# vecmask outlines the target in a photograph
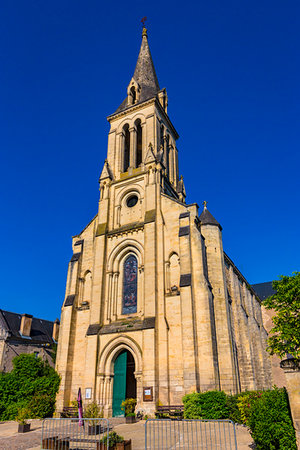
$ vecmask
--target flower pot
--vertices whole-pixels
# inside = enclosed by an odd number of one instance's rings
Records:
[[[92,425],[88,425],[88,435],[97,435],[101,433],[102,432],[102,428],[100,424],[94,424]]]
[[[130,440],[126,440],[121,443],[117,443],[116,446],[116,450],[132,450],[131,439]]]
[[[56,445],[57,436],[52,436],[54,437],[44,438],[42,441],[42,448],[45,449],[55,449],[57,448]]]
[[[136,423],[136,417],[134,416],[126,416],[126,423],[129,424]]]
[[[56,441],[54,449],[57,450],[69,450],[70,446],[70,443],[68,439],[60,439]]]
[[[31,424],[29,423],[25,423],[27,424],[19,424],[18,427],[18,432],[21,433],[29,432],[30,430],[30,426]]]

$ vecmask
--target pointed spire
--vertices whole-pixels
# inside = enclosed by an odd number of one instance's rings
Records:
[[[104,166],[101,175],[100,174],[99,182],[105,179],[108,179],[113,180],[113,175],[107,159],[105,159]]]
[[[143,102],[147,100],[156,96],[160,89],[152,58],[148,42],[147,30],[143,23],[142,37],[142,41],[136,65],[132,79],[129,85],[128,89],[132,86],[134,86],[138,94],[136,104]],[[118,109],[117,109],[116,113],[120,112],[133,105],[128,103],[128,96],[122,103]]]
[[[185,203],[186,193],[185,187],[183,179],[183,177],[181,174],[177,187],[177,191],[179,198],[180,201],[184,203]]]
[[[136,82],[141,86],[141,96],[149,98],[156,95],[160,89],[152,58],[148,42],[147,33],[147,28],[143,27],[142,37],[142,41],[139,54],[136,65],[133,77]]]
[[[201,225],[214,225],[218,226],[222,231],[222,227],[208,210],[207,207],[207,202],[205,201],[203,201],[203,207],[204,205],[203,211],[200,216],[199,218],[201,223]]]

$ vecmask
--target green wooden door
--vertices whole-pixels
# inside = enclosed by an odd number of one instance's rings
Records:
[[[127,352],[125,351],[121,353],[116,359],[114,365],[114,370],[113,393],[113,401],[112,405],[113,413],[113,417],[123,417],[125,412],[121,410],[121,404],[124,399],[125,401],[126,393],[126,378],[127,356]]]

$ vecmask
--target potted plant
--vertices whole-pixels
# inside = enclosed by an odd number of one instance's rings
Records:
[[[121,409],[125,411],[126,423],[135,423],[136,421],[135,409],[137,402],[137,400],[133,398],[129,398],[125,400],[124,400],[121,405]]]
[[[84,415],[83,413],[84,418],[91,419],[99,419],[103,417],[103,414],[101,408],[94,402],[88,404],[84,411]],[[96,435],[101,433],[102,431],[101,423],[97,423],[97,421],[95,420],[89,420],[88,423],[88,434],[91,435]]]
[[[116,450],[132,450],[131,439],[129,440],[124,440],[124,438],[116,433],[116,432],[113,431],[109,433],[109,436],[105,435],[100,441],[101,442],[97,442],[97,450],[107,450],[107,441],[109,441],[109,449]]]
[[[18,432],[21,433],[27,432],[30,431],[30,426],[31,424],[27,422],[28,417],[29,419],[30,413],[30,412],[28,408],[24,407],[18,410],[18,414],[16,418],[17,421],[19,425],[18,426]]]

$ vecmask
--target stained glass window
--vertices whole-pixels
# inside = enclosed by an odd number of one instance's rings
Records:
[[[137,258],[133,255],[129,255],[126,259],[124,263],[123,291],[122,314],[129,314],[137,312]]]

